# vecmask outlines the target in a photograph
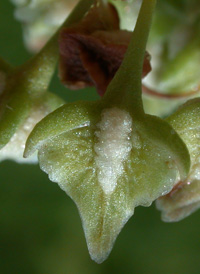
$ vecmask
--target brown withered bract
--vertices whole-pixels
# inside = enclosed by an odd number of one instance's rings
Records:
[[[119,18],[116,10],[111,4],[105,5],[101,2],[97,2],[83,20],[74,25],[69,28],[63,29],[60,35],[59,43],[60,51],[60,69],[59,73],[61,81],[68,87],[72,89],[78,89],[90,86],[96,86],[98,93],[102,96],[105,92],[107,87],[121,64],[129,43],[131,35],[131,32],[119,29]],[[151,70],[149,54],[146,52],[143,69],[143,77]]]

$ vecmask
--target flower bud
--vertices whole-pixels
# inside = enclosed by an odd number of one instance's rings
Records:
[[[167,120],[179,134],[187,146],[190,154],[191,160],[191,166],[190,171],[186,179],[184,180],[179,179],[177,183],[169,194],[158,199],[156,204],[158,209],[162,211],[162,219],[167,222],[173,222],[181,220],[189,215],[195,211],[200,207],[200,141],[200,132],[199,134],[200,120],[199,116],[200,110],[200,98],[189,101],[173,114]]]

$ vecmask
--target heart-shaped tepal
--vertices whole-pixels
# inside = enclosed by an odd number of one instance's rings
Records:
[[[40,151],[38,155],[41,168],[47,173],[52,181],[57,182],[60,186],[75,202],[79,210],[82,220],[88,246],[91,257],[99,263],[106,259],[118,234],[124,225],[133,214],[136,206],[149,206],[156,198],[169,192],[173,187],[179,177],[184,179],[189,169],[190,163],[188,151],[185,145],[170,125],[159,118],[144,114],[141,99],[141,82],[143,59],[152,15],[155,4],[155,0],[144,0],[132,38],[123,63],[110,84],[105,95],[99,102],[78,102],[65,105],[53,112],[38,123],[28,138],[25,153],[26,158],[36,150]]]
[[[190,153],[191,159],[191,166],[189,174],[185,180],[180,180],[177,185],[175,185],[173,190],[167,195],[157,200],[157,206],[162,212],[162,219],[167,222],[173,222],[178,221],[186,217],[195,211],[200,207],[200,114],[200,97],[189,101],[173,114],[167,120],[179,134],[184,141],[187,146]]]

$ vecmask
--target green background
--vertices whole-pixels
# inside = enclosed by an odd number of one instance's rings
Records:
[[[79,216],[76,207],[70,199],[56,184],[49,181],[47,175],[42,172],[37,165],[20,165],[9,161],[5,161],[0,164],[0,274],[7,274],[77,274],[113,273],[154,274],[200,274],[200,211],[180,222],[170,224],[161,222],[160,213],[156,210],[154,205],[149,208],[137,208],[134,216],[127,224],[119,236],[109,258],[101,265],[94,263],[89,256]],[[22,38],[21,26],[13,17],[14,8],[8,0],[0,0],[0,55],[5,58],[13,65],[18,65],[27,60],[30,55],[24,48]],[[70,91],[62,88],[56,76],[51,85],[51,90],[58,93],[68,101],[87,98],[93,100],[98,97],[93,89],[78,91]]]

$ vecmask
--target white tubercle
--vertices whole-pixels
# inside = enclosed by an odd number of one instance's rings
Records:
[[[98,180],[105,194],[111,194],[117,186],[117,180],[122,174],[124,170],[124,162],[128,159],[130,152],[132,148],[132,144],[130,138],[132,130],[132,119],[128,112],[115,107],[114,108],[106,109],[102,112],[102,118],[97,127],[98,128],[95,134],[99,141],[95,144],[94,149],[96,153],[95,161],[97,166],[98,172]]]

